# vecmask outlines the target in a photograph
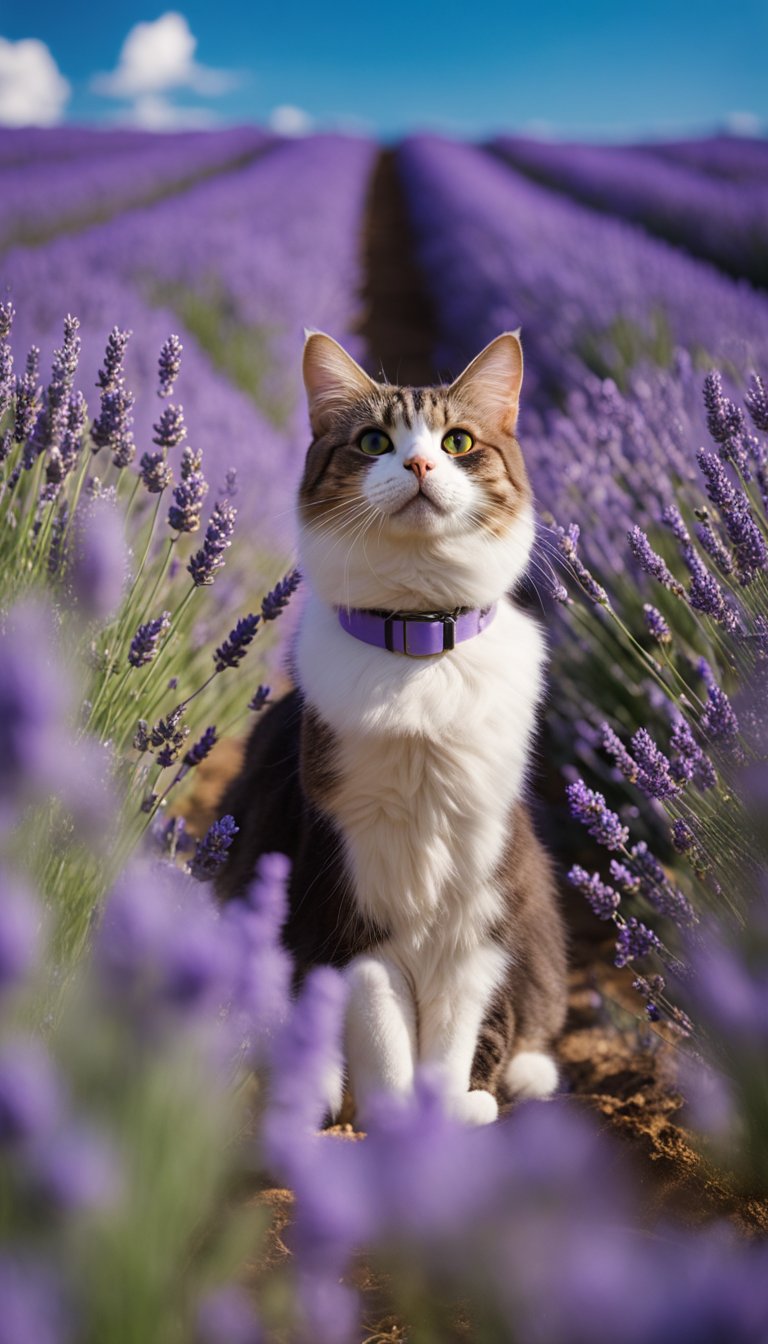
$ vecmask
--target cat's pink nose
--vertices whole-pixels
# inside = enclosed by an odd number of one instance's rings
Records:
[[[413,471],[419,480],[425,479],[427,472],[434,468],[435,464],[433,460],[427,458],[421,455],[412,455],[404,461],[404,467]]]

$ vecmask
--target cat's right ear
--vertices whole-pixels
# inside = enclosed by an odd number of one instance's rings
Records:
[[[307,396],[310,421],[314,433],[319,436],[329,428],[336,413],[351,401],[371,391],[376,385],[339,343],[323,332],[307,331],[303,357],[303,375]]]

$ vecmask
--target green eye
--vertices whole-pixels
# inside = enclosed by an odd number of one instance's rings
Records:
[[[445,435],[442,441],[442,448],[449,454],[455,456],[463,455],[469,452],[474,446],[474,441],[472,437],[468,432],[461,430],[454,430]]]
[[[392,442],[384,432],[377,430],[371,430],[363,434],[359,442],[359,446],[362,451],[368,455],[373,456],[381,456],[393,450]]]

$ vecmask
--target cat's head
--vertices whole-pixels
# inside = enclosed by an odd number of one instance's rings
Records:
[[[531,491],[521,450],[515,435],[523,368],[522,349],[517,333],[504,333],[491,342],[450,385],[421,388],[402,387],[376,382],[329,336],[315,331],[307,336],[303,369],[313,436],[298,497],[302,568],[318,594],[337,605],[416,610],[488,604],[507,592],[526,567],[533,538]]]

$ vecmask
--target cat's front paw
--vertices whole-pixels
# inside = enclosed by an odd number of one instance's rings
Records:
[[[474,1125],[482,1125],[494,1122],[498,1116],[498,1105],[494,1096],[488,1091],[479,1089],[466,1093],[447,1097],[445,1103],[448,1114],[454,1119],[463,1124]]]

